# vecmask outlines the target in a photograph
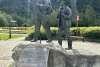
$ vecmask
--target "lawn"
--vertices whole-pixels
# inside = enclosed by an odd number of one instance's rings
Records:
[[[79,27],[80,31],[80,36],[92,38],[99,38],[100,40],[100,27],[95,27],[97,26],[93,27]],[[12,28],[12,34],[13,32],[12,37],[12,38],[16,38],[23,37],[23,35],[19,33],[30,34],[33,32],[34,34],[35,30],[34,26],[31,27],[26,27],[24,30],[24,27],[16,27]],[[9,37],[9,33],[8,35],[6,31],[2,31],[2,33],[0,33],[0,40],[7,40]],[[77,27],[72,27],[71,30],[73,36],[76,36],[76,34],[75,34],[77,30]],[[54,32],[52,33],[56,35],[58,28],[56,27],[51,27],[51,31]],[[44,37],[46,35],[45,30],[42,25],[41,30],[42,34],[43,32],[43,36],[41,37]],[[6,29],[7,28],[2,28],[2,30]],[[18,34],[18,35],[17,36],[17,34]]]
[[[0,40],[8,40],[9,38],[9,34],[7,33],[0,33]],[[20,34],[12,34],[12,38],[10,39],[21,38],[19,37],[24,37],[26,35]]]

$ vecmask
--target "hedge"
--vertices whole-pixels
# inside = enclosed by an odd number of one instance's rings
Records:
[[[100,27],[80,27],[78,28],[72,28],[71,31],[73,34],[73,36],[77,36],[76,35],[75,35],[77,30],[79,30],[80,34],[81,35],[77,35],[80,36],[87,38],[94,39],[100,39]]]
[[[78,27],[80,28],[73,27],[72,29],[71,27],[71,32],[72,36],[80,36],[85,38],[96,39],[100,39],[100,27]],[[57,29],[57,27],[52,27],[51,29],[52,33],[52,37],[54,40],[57,36],[58,27]],[[44,29],[42,27],[41,32],[41,33],[39,37],[37,38],[41,39],[40,38],[44,40],[47,39],[46,34]],[[28,37],[32,39],[34,35],[34,32],[30,34],[29,35]],[[78,31],[78,35],[77,33]]]
[[[47,35],[44,29],[41,29],[41,32],[38,38],[39,39],[43,40],[47,40],[47,36],[45,35]],[[51,28],[52,36],[53,39],[55,39],[57,34],[57,30],[59,29],[55,28]],[[26,40],[32,40],[34,37],[35,32],[33,32],[29,34],[27,38],[26,36]]]

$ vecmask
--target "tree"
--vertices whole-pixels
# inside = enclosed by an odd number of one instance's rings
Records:
[[[23,24],[24,22],[25,24],[25,19],[20,16],[16,15],[12,15],[14,20],[16,20],[16,25],[18,26],[22,26]]]
[[[8,26],[10,21],[11,19],[12,21],[12,17],[4,12],[1,12],[0,10],[0,27]]]
[[[86,16],[84,17],[88,19],[87,20],[88,25],[92,25],[91,24],[93,25],[95,23],[96,15],[94,8],[89,5],[87,5],[84,15]]]
[[[82,19],[81,20],[81,24],[85,25],[83,26],[88,26],[96,24],[95,23],[96,17],[96,13],[94,9],[94,8],[89,5],[87,5],[85,9],[80,13]]]

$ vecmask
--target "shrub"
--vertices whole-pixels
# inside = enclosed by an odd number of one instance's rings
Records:
[[[82,36],[82,37],[96,39],[100,39],[100,27],[80,27],[78,28],[75,27],[71,28],[72,37],[73,36]],[[57,35],[58,28],[56,27],[51,27],[52,37],[54,39],[56,39]],[[46,34],[44,29],[42,27],[41,32],[41,33],[39,37],[37,38],[40,39],[41,38],[43,40],[47,40],[47,36],[46,35],[48,34]],[[29,34],[29,36],[27,37],[29,40],[33,39],[34,35],[34,31],[33,33]],[[77,31],[77,30],[78,30],[79,31]],[[78,32],[78,35],[77,33]],[[27,39],[26,38],[26,40],[27,40]]]
[[[38,37],[39,40],[41,37],[41,40],[47,40],[47,36],[45,35],[47,35],[44,29],[42,27],[41,29],[41,33]],[[56,27],[52,27],[51,30],[53,40],[55,37],[56,39],[57,31],[58,29]],[[24,39],[26,40],[32,40],[34,38],[35,34],[35,32],[32,32],[32,33],[28,35],[29,36]]]
[[[4,12],[0,11],[0,27],[8,26],[10,21],[11,19],[12,21],[12,16],[7,14]]]
[[[89,38],[96,39],[100,39],[100,29],[99,31],[97,30],[93,30],[95,31],[90,31],[84,34],[83,36]]]
[[[100,39],[100,27],[81,27],[79,28],[80,36],[82,36],[86,38],[99,39]],[[76,36],[75,33],[76,35],[77,29],[78,28],[72,28],[71,31],[73,34],[73,36]]]

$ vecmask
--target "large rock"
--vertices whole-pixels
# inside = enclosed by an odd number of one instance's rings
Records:
[[[67,51],[60,46],[58,45],[54,45],[53,43],[51,44],[43,44],[31,43],[29,44],[22,44],[22,45],[20,44],[19,46],[15,46],[17,47],[13,49],[13,53],[12,58],[13,58],[15,62],[15,66],[18,67],[100,67],[100,56],[98,56],[90,54],[82,54],[77,52],[77,50],[67,50]]]

